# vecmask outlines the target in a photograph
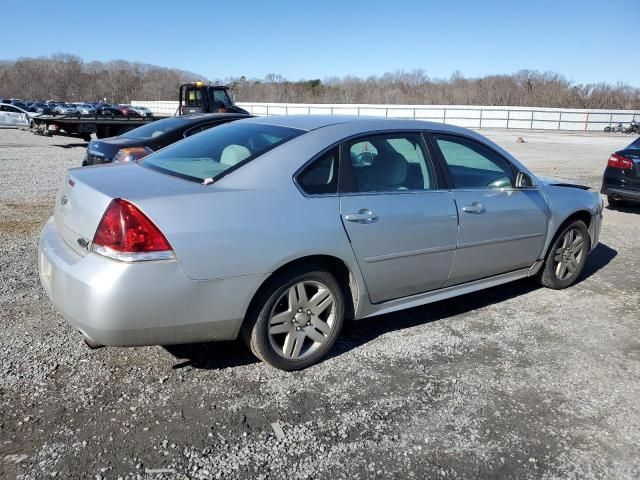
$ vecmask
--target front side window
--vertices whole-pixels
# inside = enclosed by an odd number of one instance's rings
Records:
[[[475,141],[467,138],[435,134],[435,139],[445,161],[456,189],[484,189],[512,187],[514,183],[514,174],[510,164],[494,151]]]
[[[308,194],[332,194],[337,192],[338,182],[338,167],[339,149],[336,147],[325,153],[308,165],[297,178],[299,186]]]
[[[304,133],[302,130],[277,126],[254,123],[243,123],[233,122],[206,131],[183,140],[146,157],[139,162],[142,166],[188,180],[204,183],[214,181],[222,176],[229,170],[237,165],[246,163],[274,148]]]
[[[413,133],[375,135],[355,140],[349,144],[348,149],[353,174],[354,192],[391,192],[415,190],[428,190],[436,188],[435,175],[427,152],[423,147],[420,135]]]

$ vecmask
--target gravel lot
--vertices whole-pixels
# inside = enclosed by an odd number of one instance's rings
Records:
[[[0,131],[0,478],[351,478],[612,478],[640,478],[640,254],[640,209],[606,210],[601,244],[589,259],[582,281],[565,291],[550,291],[525,281],[349,325],[328,360],[303,372],[284,373],[257,362],[240,342],[126,349],[106,348],[91,351],[52,307],[38,281],[36,260],[38,232],[51,211],[55,190],[66,168],[79,165],[86,145],[67,138],[46,138],[15,130]],[[608,154],[632,141],[630,136],[500,131],[483,131],[540,174],[575,179],[597,188]],[[521,135],[527,143],[515,143]]]

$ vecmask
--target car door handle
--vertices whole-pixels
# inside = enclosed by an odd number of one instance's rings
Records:
[[[368,209],[362,209],[357,212],[359,213],[354,213],[346,214],[345,217],[346,220],[351,222],[367,224],[377,221],[379,217],[370,210]]]
[[[470,205],[466,205],[468,206],[463,207],[463,211],[467,213],[477,214],[481,214],[485,212],[486,210],[484,206],[480,203],[478,202],[474,202]]]

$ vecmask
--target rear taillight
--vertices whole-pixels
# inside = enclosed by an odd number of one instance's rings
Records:
[[[123,199],[113,199],[107,208],[97,228],[91,248],[93,252],[118,260],[130,262],[134,261],[163,260],[175,258],[174,252],[165,237],[156,225],[133,204]]]
[[[146,147],[131,147],[127,148],[123,148],[118,151],[113,160],[114,163],[121,162],[128,162],[138,160],[144,157],[153,152],[152,148]]]
[[[614,153],[609,157],[608,164],[609,167],[623,169],[633,169],[634,165],[632,160],[628,158],[618,154]]]

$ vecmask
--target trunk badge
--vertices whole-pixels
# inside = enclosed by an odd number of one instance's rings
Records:
[[[79,245],[81,247],[88,250],[88,247],[89,243],[86,239],[82,238],[78,238],[77,241],[77,242]]]

